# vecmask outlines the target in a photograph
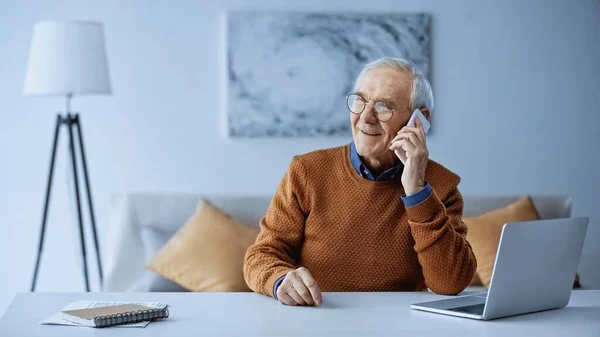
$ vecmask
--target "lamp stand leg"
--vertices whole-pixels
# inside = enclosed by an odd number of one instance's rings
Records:
[[[94,242],[97,260],[99,276],[100,285],[102,288],[103,281],[102,266],[101,261],[101,257],[97,235],[94,212],[88,175],[87,165],[82,134],[82,128],[80,118],[78,114],[75,114],[75,124],[77,127],[83,170],[86,187],[89,208],[91,220],[92,231]]]
[[[70,150],[72,165],[74,182],[78,216],[79,227],[83,264],[85,281],[86,291],[88,292],[90,291],[89,284],[86,252],[85,241],[80,200],[78,178],[74,144],[73,127],[75,119],[71,114],[67,114],[68,122],[69,135],[70,145]]]
[[[58,139],[60,131],[60,127],[62,123],[62,117],[58,113],[56,121],[54,137],[51,158],[49,168],[49,173],[47,183],[46,193],[40,233],[39,240],[38,249],[33,277],[30,290],[33,292],[35,291],[36,284],[39,268],[41,256],[43,251],[43,247],[46,224],[49,205],[51,188],[52,184],[53,174],[57,144]]]

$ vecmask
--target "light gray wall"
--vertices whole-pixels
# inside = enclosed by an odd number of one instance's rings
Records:
[[[596,0],[530,1],[434,0],[390,1],[307,0],[289,5],[287,1],[167,1],[13,1],[0,2],[0,230],[0,266],[4,272],[0,280],[0,313],[6,307],[15,292],[28,290],[36,250],[55,114],[64,104],[60,98],[24,98],[21,93],[33,24],[40,19],[91,19],[104,21],[114,95],[109,97],[83,97],[74,99],[73,108],[81,112],[102,247],[106,247],[106,234],[110,195],[117,192],[156,191],[262,194],[273,193],[293,154],[346,143],[350,139],[317,139],[234,141],[222,139],[224,67],[223,15],[227,9],[394,11],[424,11],[432,13],[432,65],[436,107],[429,144],[431,156],[461,175],[463,194],[571,194],[574,198],[573,215],[592,217],[579,271],[584,285],[600,288],[600,249],[597,242],[600,232],[600,179],[597,171],[600,164],[600,73],[597,63],[600,58],[600,5]],[[78,246],[68,189],[65,134],[63,134],[56,170],[45,254],[39,280],[39,291],[80,291],[84,289],[78,266]]]

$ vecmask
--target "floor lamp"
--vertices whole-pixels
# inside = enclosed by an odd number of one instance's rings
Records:
[[[73,176],[78,217],[80,242],[86,291],[90,291],[86,254],[86,243],[82,215],[75,145],[77,139],[80,149],[80,153],[91,221],[91,227],[99,271],[100,284],[102,285],[102,268],[87,166],[82,135],[81,119],[78,113],[72,113],[70,106],[73,95],[111,95],[111,89],[104,40],[103,25],[98,22],[74,21],[41,21],[34,26],[24,87],[24,96],[63,96],[66,100],[66,108],[64,114],[57,114],[41,225],[37,255],[30,291],[35,291],[40,262],[43,250],[57,144],[61,129],[64,125],[68,130],[70,158]]]

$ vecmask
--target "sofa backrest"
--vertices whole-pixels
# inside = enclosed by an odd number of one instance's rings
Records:
[[[463,196],[464,202],[463,217],[469,217],[487,212],[499,208],[506,206],[520,199],[523,196],[483,196],[468,195]],[[539,214],[542,219],[566,218],[571,216],[572,197],[566,196],[532,196],[532,199]]]
[[[169,230],[177,230],[194,212],[200,198],[204,198],[249,227],[258,228],[260,220],[265,214],[270,204],[272,196],[243,196],[184,194],[136,194],[128,196],[130,203],[130,207],[134,210],[138,223],[143,226],[149,226]],[[523,196],[483,196],[465,195],[463,216],[468,217],[484,213],[491,210],[505,206],[517,200]],[[569,217],[571,213],[571,197],[565,196],[532,196],[534,204],[542,219],[562,218]]]
[[[239,196],[200,194],[172,194],[159,193],[155,194],[123,194],[113,196],[109,220],[108,241],[103,252],[105,256],[104,263],[105,274],[104,291],[152,291],[153,277],[144,267],[149,260],[188,219],[195,211],[200,198],[206,199],[247,226],[257,228],[261,219],[265,214],[273,196]],[[543,219],[569,217],[571,213],[571,198],[567,196],[532,196],[535,206]],[[465,217],[476,215],[497,208],[505,206],[516,200],[521,196],[479,196],[463,195],[465,204],[463,213]]]

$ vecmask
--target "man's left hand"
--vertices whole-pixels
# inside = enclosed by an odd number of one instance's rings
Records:
[[[425,186],[425,173],[429,154],[426,142],[426,137],[420,119],[416,117],[415,122],[416,127],[404,126],[398,133],[396,137],[392,140],[392,144],[389,149],[393,151],[399,149],[404,151],[406,155],[405,165],[401,179],[404,188],[406,197],[412,195],[422,190]]]

